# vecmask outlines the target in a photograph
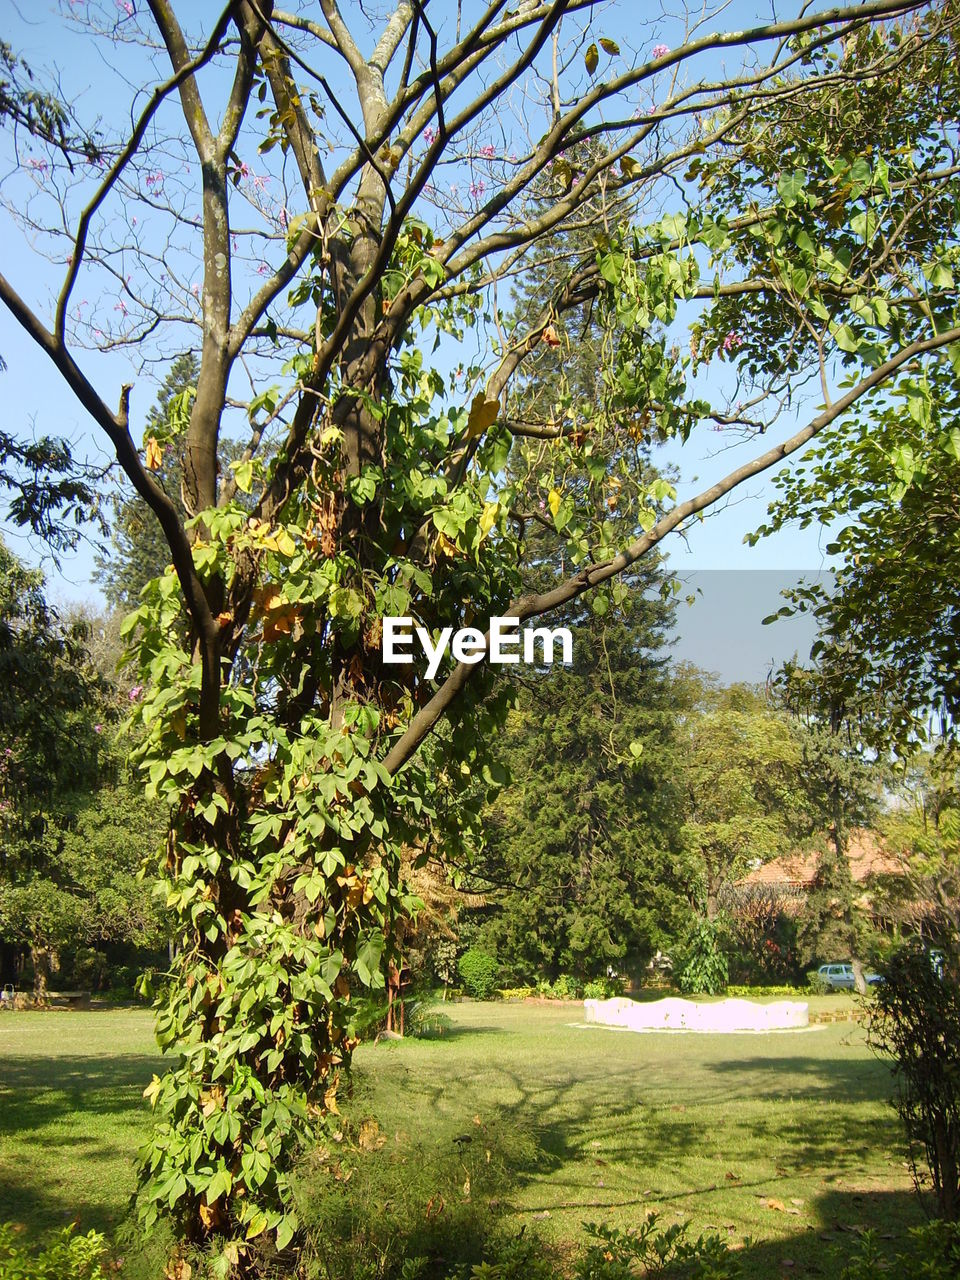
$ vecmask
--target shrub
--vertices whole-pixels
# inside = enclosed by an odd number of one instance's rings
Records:
[[[102,1264],[105,1258],[105,1242],[103,1237],[94,1231],[82,1236],[73,1235],[73,1227],[65,1229],[49,1244],[41,1248],[32,1248],[12,1224],[0,1224],[0,1280],[107,1280]]]
[[[564,1000],[575,1000],[580,998],[582,993],[582,985],[576,978],[568,974],[560,974],[552,985],[553,998]]]
[[[499,989],[496,993],[499,998],[505,1001],[524,1000],[537,994],[537,987],[517,987],[515,988],[509,988]]]
[[[470,995],[479,1000],[490,999],[496,990],[500,971],[499,963],[495,957],[475,948],[471,948],[461,956],[458,962],[458,969],[464,988]]]
[[[547,979],[538,980],[536,989],[538,994],[546,998],[562,1000],[575,1000],[581,997],[582,987],[578,980],[569,974],[560,974],[553,983]]]
[[[624,985],[622,979],[614,977],[599,977],[586,983],[583,988],[583,999],[609,999],[623,995]]]
[[[885,1257],[878,1246],[875,1233],[868,1231],[861,1237],[857,1253],[840,1273],[840,1280],[887,1280],[893,1275],[907,1276],[912,1280],[943,1280],[947,1277],[960,1275],[960,1228],[957,1224],[934,1220],[910,1230],[911,1250],[907,1255],[901,1254],[893,1261]]]
[[[736,1280],[741,1274],[740,1262],[719,1237],[701,1235],[695,1242],[687,1241],[684,1227],[674,1224],[662,1230],[657,1229],[658,1215],[651,1213],[638,1229],[626,1231],[601,1225],[583,1224],[594,1241],[579,1259],[574,1270],[575,1280],[634,1280],[638,1276],[661,1276],[669,1269],[669,1275],[697,1276],[700,1280]]]
[[[452,1026],[450,1019],[433,1000],[415,1000],[405,1002],[405,1033],[414,1037],[424,1039],[442,1037]]]
[[[907,1131],[917,1191],[922,1181],[917,1168],[917,1151],[922,1151],[933,1185],[938,1215],[950,1223],[960,1219],[960,988],[952,968],[939,977],[925,948],[913,944],[898,952],[886,969],[885,981],[878,985],[869,1028],[870,1043],[875,1050],[892,1058],[897,1087],[895,1105]]]
[[[727,960],[721,948],[719,928],[708,920],[700,920],[695,927],[684,957],[684,963],[678,978],[680,989],[687,994],[720,994],[725,990],[728,979]]]
[[[806,975],[806,980],[812,994],[821,995],[827,994],[832,988],[816,970],[811,970]]]
[[[382,1126],[366,1107],[363,1081],[357,1081],[355,1097],[344,1102],[340,1123],[340,1140],[310,1152],[299,1166],[295,1182],[297,1205],[304,1236],[303,1259],[309,1280],[436,1280],[440,1277],[470,1277],[472,1268],[486,1261],[505,1267],[494,1274],[516,1280],[560,1280],[552,1270],[537,1271],[530,1260],[550,1253],[535,1238],[527,1241],[521,1254],[514,1253],[507,1239],[517,1231],[501,1222],[509,1204],[502,1194],[517,1167],[529,1167],[541,1158],[541,1148],[523,1124],[490,1128],[472,1125],[470,1135],[455,1127],[424,1142],[386,1122]]]
[[[801,987],[786,985],[760,985],[756,986],[746,985],[727,985],[725,994],[730,997],[756,998],[767,997],[778,997],[786,999],[807,996],[810,992]]]

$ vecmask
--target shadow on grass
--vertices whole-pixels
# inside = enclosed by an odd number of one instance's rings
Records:
[[[889,1093],[891,1080],[890,1064],[880,1059],[866,1060],[823,1059],[800,1055],[778,1056],[757,1055],[710,1063],[707,1069],[721,1077],[736,1076],[749,1079],[751,1089],[759,1077],[767,1076],[774,1085],[787,1077],[795,1077],[780,1091],[770,1090],[768,1082],[764,1081],[765,1097],[799,1099],[810,1097],[822,1098],[829,1093],[847,1103],[870,1101]]]
[[[24,1222],[42,1232],[79,1219],[81,1229],[109,1230],[118,1220],[118,1198],[121,1204],[133,1185],[132,1165],[147,1115],[141,1093],[159,1064],[155,1056],[100,1057],[78,1056],[8,1058],[0,1063],[0,1141],[4,1145],[0,1166],[0,1220]]]
[[[679,1070],[673,1089],[659,1077],[646,1078],[643,1062],[604,1058],[597,1042],[584,1041],[584,1058],[548,1072],[516,1069],[500,1055],[486,1055],[482,1089],[465,1073],[436,1074],[442,1051],[426,1073],[398,1055],[391,1067],[389,1100],[374,1087],[357,1089],[356,1104],[380,1110],[386,1132],[409,1125],[417,1140],[422,1167],[447,1157],[457,1139],[466,1132],[475,1146],[499,1149],[505,1168],[499,1196],[506,1214],[500,1221],[571,1240],[585,1221],[637,1225],[651,1209],[668,1221],[691,1218],[710,1225],[732,1245],[742,1245],[742,1233],[751,1229],[758,1240],[740,1251],[748,1280],[786,1275],[837,1276],[843,1267],[830,1250],[848,1258],[856,1252],[858,1234],[867,1228],[886,1238],[892,1252],[906,1247],[906,1230],[920,1220],[920,1207],[911,1193],[897,1189],[902,1136],[895,1113],[882,1105],[889,1094],[888,1066],[870,1059],[756,1052],[728,1061],[698,1060],[696,1083],[688,1094]],[[526,1133],[528,1142],[515,1144],[515,1135]],[[599,1052],[596,1067],[582,1065]]]

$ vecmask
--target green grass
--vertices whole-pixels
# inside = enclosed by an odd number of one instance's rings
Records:
[[[83,1229],[111,1230],[124,1217],[135,1183],[135,1151],[148,1134],[150,1119],[141,1093],[160,1064],[149,1011],[124,1009],[101,1012],[5,1012],[0,1015],[0,1219],[21,1222],[40,1231],[61,1227],[77,1217]]]
[[[892,1241],[919,1220],[897,1117],[887,1102],[891,1089],[889,1069],[870,1054],[863,1031],[855,1023],[836,1023],[805,1032],[764,1035],[647,1034],[572,1027],[577,1007],[467,1003],[449,1008],[453,1024],[449,1036],[433,1041],[386,1042],[362,1048],[357,1057],[358,1103],[370,1110],[388,1135],[441,1146],[460,1133],[475,1134],[486,1144],[507,1143],[516,1126],[535,1125],[541,1155],[515,1170],[515,1180],[503,1191],[517,1220],[560,1242],[576,1239],[585,1220],[628,1226],[652,1208],[667,1221],[686,1221],[694,1234],[712,1227],[740,1247],[747,1236],[754,1242],[743,1255],[748,1276],[778,1276],[785,1260],[789,1275],[836,1275],[827,1250],[849,1245],[859,1230],[872,1227]],[[810,1001],[820,1011],[850,1009],[850,997],[834,996]]]
[[[891,1087],[888,1067],[873,1058],[858,1025],[840,1022],[802,1033],[710,1036],[629,1033],[568,1025],[580,1018],[579,1006],[465,1003],[446,1007],[452,1026],[442,1038],[366,1045],[357,1052],[352,1118],[374,1117],[387,1141],[382,1154],[408,1152],[428,1170],[433,1156],[448,1162],[455,1137],[469,1134],[471,1160],[483,1149],[504,1150],[513,1165],[496,1193],[513,1221],[565,1245],[578,1239],[584,1220],[630,1225],[651,1209],[689,1224],[694,1234],[711,1226],[743,1250],[748,1277],[837,1275],[828,1249],[850,1247],[857,1231],[872,1226],[895,1245],[918,1219],[897,1118],[887,1102]],[[45,1230],[79,1216],[83,1227],[111,1228],[122,1219],[135,1181],[132,1157],[150,1122],[140,1093],[158,1064],[146,1011],[0,1015],[0,1215]],[[850,1008],[848,996],[812,1000],[820,1008]]]

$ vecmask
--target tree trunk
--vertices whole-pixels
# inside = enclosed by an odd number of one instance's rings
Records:
[[[34,997],[38,1004],[45,1003],[50,973],[50,952],[47,947],[36,944],[31,944],[30,951],[34,969]]]
[[[868,986],[864,977],[862,964],[860,960],[853,956],[851,963],[856,991],[861,995],[866,995],[868,991]]]

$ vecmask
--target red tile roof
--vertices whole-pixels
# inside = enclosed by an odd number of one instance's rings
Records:
[[[819,854],[815,852],[803,853],[797,852],[775,859],[760,866],[738,881],[738,885],[785,885],[805,889],[811,886],[815,878]],[[903,868],[900,859],[882,846],[876,834],[866,829],[857,829],[851,834],[847,851],[853,882],[860,883],[871,876],[881,874],[902,874]]]

